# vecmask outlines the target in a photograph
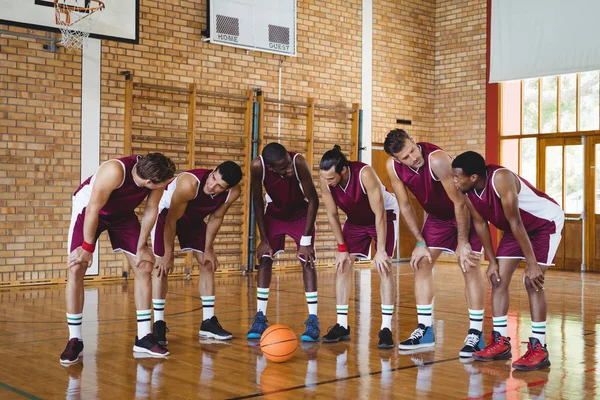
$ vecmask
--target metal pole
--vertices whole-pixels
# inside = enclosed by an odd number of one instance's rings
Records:
[[[586,215],[586,191],[585,187],[587,170],[585,164],[586,156],[585,158],[586,150],[586,140],[585,136],[582,136],[582,147],[584,156],[583,169],[583,175],[582,177],[583,181],[582,190],[582,194],[583,206],[581,216],[582,238],[582,249],[581,247],[582,254],[581,272],[586,271],[585,257],[585,253],[586,223],[587,220]]]
[[[256,237],[255,238],[256,233],[255,212],[253,203],[252,188],[250,188],[251,195],[249,199],[250,205],[249,240],[248,247],[249,245],[248,258],[248,267],[247,272],[250,273],[253,271],[254,262]],[[251,160],[247,161],[249,162],[258,156],[258,135],[259,131],[258,126],[258,122],[259,106],[258,102],[254,102],[253,107],[252,141]]]

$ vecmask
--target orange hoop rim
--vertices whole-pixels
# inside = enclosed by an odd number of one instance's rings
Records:
[[[54,0],[55,8],[61,11],[72,11],[86,13],[90,14],[101,10],[105,8],[104,2],[100,0],[90,0],[90,6],[93,2],[97,4],[97,6],[91,7],[84,7],[74,6],[63,3],[59,3],[59,0]]]

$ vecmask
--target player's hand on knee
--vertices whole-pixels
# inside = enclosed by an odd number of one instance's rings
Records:
[[[306,266],[313,268],[314,268],[315,256],[314,249],[311,244],[311,246],[299,246],[298,253],[298,257],[301,260],[305,262]]]
[[[161,279],[164,277],[168,276],[171,272],[174,266],[174,255],[172,254],[170,255],[166,254],[162,257],[158,257],[156,260],[155,269],[156,269],[157,277]]]
[[[88,268],[92,265],[93,257],[93,253],[83,250],[82,247],[78,247],[69,254],[68,259],[68,267],[70,268],[78,265],[79,264],[84,264],[85,267]]]
[[[419,271],[419,264],[423,258],[427,258],[428,262],[433,264],[433,259],[430,251],[427,246],[415,246],[412,253],[410,264],[414,271]]]
[[[524,283],[528,279],[536,292],[544,289],[544,279],[545,281],[544,273],[539,265],[535,262],[536,263],[527,263],[524,274]]]
[[[377,269],[379,273],[386,276],[390,274],[392,265],[391,260],[387,253],[384,251],[378,250],[373,260],[373,264]]]
[[[486,276],[487,276],[489,282],[493,285],[501,281],[500,280],[499,266],[496,260],[494,259],[495,260],[490,260],[490,262],[486,272]]]
[[[205,250],[204,257],[204,263],[203,263],[205,267],[210,268],[214,271],[218,270],[218,261],[215,253],[213,248],[208,248]]]
[[[459,265],[463,272],[467,272],[468,268],[472,267],[476,267],[478,262],[480,258],[480,254],[473,252],[470,243],[463,243],[458,245],[456,253]]]
[[[259,260],[264,256],[268,256],[272,258],[273,256],[273,251],[269,243],[261,240],[261,241],[258,246],[257,249],[256,253]]]
[[[345,269],[351,267],[352,263],[349,252],[338,252],[335,259],[334,264],[336,268],[339,273],[343,273],[347,270]]]
[[[135,258],[135,268],[139,267],[141,263],[146,262],[150,262],[153,266],[155,263],[155,258],[153,253],[151,249],[146,245],[143,246],[137,250]]]

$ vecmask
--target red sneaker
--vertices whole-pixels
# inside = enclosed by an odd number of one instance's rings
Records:
[[[528,348],[527,352],[519,359],[512,363],[512,367],[518,370],[525,371],[529,371],[541,369],[549,367],[551,364],[549,360],[549,355],[546,346],[542,346],[538,339],[530,337],[528,342],[521,342],[527,344]]]
[[[68,342],[63,352],[60,357],[60,363],[64,365],[70,365],[79,362],[82,355],[81,353],[84,347],[81,339],[75,338],[71,338]]]
[[[150,354],[153,357],[165,357],[169,355],[169,351],[159,344],[155,339],[152,333],[151,333],[140,339],[136,335],[136,340],[133,349],[134,352]]]
[[[511,349],[510,338],[508,337],[501,336],[499,332],[495,331],[492,331],[492,339],[488,345],[483,349],[479,351],[473,353],[472,359],[479,361],[506,360],[511,358]]]

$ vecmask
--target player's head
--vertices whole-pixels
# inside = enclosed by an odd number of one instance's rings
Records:
[[[203,189],[204,193],[210,195],[217,195],[227,190],[236,185],[241,181],[242,175],[242,171],[238,164],[232,161],[225,161],[215,168],[209,175]]]
[[[459,190],[465,193],[472,190],[478,180],[486,178],[487,170],[485,160],[478,152],[468,151],[461,154],[454,159],[452,163],[455,184]]]
[[[138,185],[151,189],[155,189],[166,186],[166,185],[173,177],[176,171],[176,167],[172,160],[160,153],[150,153],[139,158],[135,167],[135,173],[139,179]]]
[[[397,161],[405,165],[415,169],[422,167],[425,162],[424,158],[419,148],[414,141],[404,129],[394,129],[389,132],[384,142],[384,151]]]
[[[262,151],[262,156],[266,165],[274,172],[285,178],[289,178],[293,177],[295,173],[293,165],[293,161],[286,149],[281,144],[273,142],[266,145]]]
[[[319,164],[321,177],[323,178],[330,187],[335,187],[339,184],[342,175],[350,164],[345,155],[343,154],[339,145],[335,145],[332,149],[326,152],[322,157]]]

